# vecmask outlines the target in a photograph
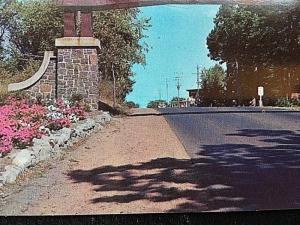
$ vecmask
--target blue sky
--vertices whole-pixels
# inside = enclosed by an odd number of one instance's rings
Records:
[[[166,82],[167,77],[169,85],[168,91],[170,100],[173,96],[177,96],[176,82],[174,79],[176,72],[180,74],[182,86],[180,92],[180,97],[187,97],[186,89],[196,88],[196,72],[196,66],[209,67],[217,63],[212,61],[207,57],[208,51],[206,45],[206,40],[207,36],[213,27],[213,20],[220,6],[212,5],[167,5],[162,6],[145,7],[141,8],[141,15],[145,17],[150,17],[152,27],[145,33],[149,37],[145,40],[151,48],[146,57],[147,65],[144,67],[137,65],[132,68],[137,75],[133,78],[136,82],[132,92],[127,97],[127,101],[133,101],[140,104],[141,107],[145,107],[150,100],[159,99],[160,95],[162,99],[167,99]]]

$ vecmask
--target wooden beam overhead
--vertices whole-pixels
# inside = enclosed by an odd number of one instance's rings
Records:
[[[72,10],[70,11],[83,10],[92,11],[101,10],[116,9],[138,7],[159,5],[174,4],[230,4],[253,5],[282,5],[297,4],[300,2],[297,0],[55,0],[58,5],[65,8],[65,10]]]

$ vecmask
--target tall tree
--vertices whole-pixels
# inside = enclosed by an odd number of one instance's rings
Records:
[[[201,86],[199,95],[200,99],[202,105],[207,106],[211,105],[216,106],[224,104],[225,78],[225,72],[223,68],[220,65],[216,64],[216,65],[208,69],[204,68],[201,72]]]
[[[43,56],[43,51],[48,50],[53,50],[56,37],[61,37],[63,29],[62,11],[49,0],[31,0],[29,1],[15,1],[10,8],[9,13],[15,15],[10,18],[10,23],[7,29],[7,33],[9,38],[9,42],[8,49],[10,54],[10,58],[14,61],[14,65],[17,70],[20,70],[26,67],[28,60],[36,58],[39,56]]]
[[[9,26],[11,21],[11,17],[13,17],[15,13],[11,10],[10,11],[12,5],[14,1],[12,0],[0,0],[0,60],[3,60],[5,57],[4,47],[5,43],[5,37],[7,34],[7,30]]]
[[[146,37],[143,32],[150,26],[149,24],[150,20],[146,18],[139,18],[139,9],[129,9],[127,10],[101,11],[94,13],[94,36],[100,39],[102,50],[99,56],[100,68],[103,79],[108,80],[112,80],[113,71],[116,76],[117,82],[117,87],[118,95],[121,100],[125,100],[127,94],[132,91],[132,87],[134,83],[132,79],[134,75],[132,71],[132,66],[135,64],[140,64],[145,65],[145,55],[144,53],[148,51],[148,47],[146,43],[140,41]]]
[[[300,33],[300,7],[295,5],[291,6],[230,6],[226,5],[221,7],[214,21],[215,26],[207,38],[207,44],[210,52],[209,56],[213,59],[227,64],[227,80],[228,90],[236,96],[250,95],[244,92],[248,90],[250,84],[252,89],[251,94],[255,94],[255,88],[259,85],[266,85],[270,88],[268,93],[277,93],[289,95],[293,88],[288,83],[299,80],[296,73],[300,60],[300,45],[299,41]],[[278,82],[272,82],[281,79],[286,85],[278,85]],[[274,68],[278,68],[275,73]]]

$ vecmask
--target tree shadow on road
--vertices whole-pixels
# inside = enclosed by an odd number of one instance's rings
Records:
[[[96,204],[105,202],[118,203],[128,203],[139,200],[147,200],[151,202],[162,203],[178,199],[185,200],[174,206],[169,212],[205,211],[244,210],[293,208],[299,208],[300,204],[300,133],[284,130],[243,129],[227,136],[259,138],[262,143],[272,143],[272,146],[259,146],[248,144],[231,143],[218,145],[200,145],[198,157],[191,160],[184,160],[172,158],[161,158],[138,164],[131,164],[120,166],[104,166],[90,170],[78,170],[72,171],[67,175],[76,183],[85,182],[94,185],[94,190],[100,194],[90,201]]]

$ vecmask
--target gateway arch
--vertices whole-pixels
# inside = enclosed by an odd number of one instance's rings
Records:
[[[92,37],[92,31],[91,27],[92,21],[92,11],[103,10],[128,8],[148,6],[162,5],[173,4],[230,4],[253,5],[266,5],[279,4],[277,5],[286,4],[297,4],[298,0],[55,0],[57,5],[64,8],[64,37],[71,37],[75,36],[75,23],[76,11],[81,11],[81,15],[82,23],[81,29],[80,36],[85,37]]]

